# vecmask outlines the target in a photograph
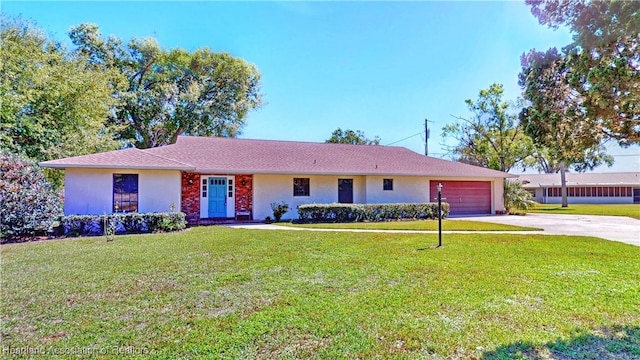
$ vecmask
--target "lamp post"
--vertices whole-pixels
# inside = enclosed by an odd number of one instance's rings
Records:
[[[438,215],[439,233],[438,231],[439,236],[439,240],[438,247],[442,247],[442,191],[443,185],[439,182],[437,186],[438,192]]]

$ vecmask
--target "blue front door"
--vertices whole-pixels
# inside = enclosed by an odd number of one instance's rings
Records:
[[[227,211],[226,207],[227,203],[226,198],[226,185],[227,179],[223,177],[209,177],[208,216],[210,218],[220,218],[227,217]]]

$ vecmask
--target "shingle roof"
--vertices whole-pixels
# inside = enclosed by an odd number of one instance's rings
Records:
[[[620,172],[618,173],[566,173],[566,181],[568,186],[619,186],[621,185],[640,186],[640,172]],[[552,174],[524,174],[520,175],[518,180],[523,184],[523,188],[534,188],[554,186],[561,186],[560,173],[554,173]]]
[[[513,176],[499,171],[420,155],[404,147],[388,146],[336,144],[286,141],[180,136],[175,144],[137,151],[153,157],[139,157],[132,152],[131,156],[120,155],[115,152],[91,155],[65,159],[42,163],[43,166],[70,167],[103,167],[102,160],[112,166],[122,160],[133,160],[127,164],[135,168],[136,159],[146,166],[151,166],[156,158],[158,163],[171,161],[182,170],[206,173],[251,174],[324,174],[347,175],[403,175],[501,178]],[[94,166],[75,166],[78,164],[91,164]]]
[[[41,166],[53,168],[120,168],[143,169],[170,170],[176,170],[193,171],[194,167],[185,163],[155,155],[143,150],[132,148],[106,152],[41,162]]]

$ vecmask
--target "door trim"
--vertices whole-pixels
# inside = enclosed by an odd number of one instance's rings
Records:
[[[207,218],[226,218],[228,205],[227,188],[228,180],[226,176],[210,176],[207,178],[208,188],[208,197],[207,201],[208,205],[208,211]],[[223,209],[218,209],[219,211],[212,210],[212,202],[221,201],[222,199],[224,202]],[[218,192],[217,195],[214,190]]]
[[[338,178],[338,203],[346,203],[353,204],[353,178]],[[343,188],[344,184],[348,184],[346,185],[347,189]],[[346,199],[343,198],[346,196]]]

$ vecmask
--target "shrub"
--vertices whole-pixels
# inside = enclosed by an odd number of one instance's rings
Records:
[[[398,203],[396,204],[307,204],[298,206],[299,221],[304,222],[374,222],[408,219],[437,219],[438,215],[438,203]],[[449,203],[442,203],[443,214],[443,218],[447,217],[449,213]]]
[[[105,229],[105,224],[114,224],[114,234],[159,232],[164,232],[180,230],[186,228],[186,218],[184,213],[180,212],[170,212],[168,213],[123,213],[103,215],[75,215],[63,217],[61,221],[64,230],[64,234],[70,236],[94,236],[106,234],[105,230],[111,232],[111,229]]]
[[[43,171],[38,165],[17,155],[8,153],[2,151],[0,161],[0,239],[16,239],[32,237],[40,234],[44,235],[53,231],[54,222],[58,220],[62,213],[60,197],[53,189],[51,184],[46,181]]]
[[[532,198],[532,195],[527,190],[523,189],[521,184],[515,181],[505,180],[504,185],[504,203],[506,210],[512,213],[524,213],[532,207],[534,206],[535,202]]]
[[[279,204],[275,202],[274,202],[270,204],[271,208],[272,209],[275,222],[280,222],[283,215],[288,211],[289,207],[289,205],[283,202]]]

